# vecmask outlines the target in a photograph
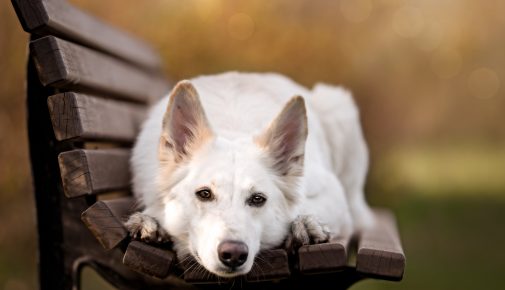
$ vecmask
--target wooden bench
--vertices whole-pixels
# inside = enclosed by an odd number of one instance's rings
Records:
[[[89,265],[113,285],[121,289],[143,289],[199,287],[229,289],[232,282],[243,288],[304,288],[317,286],[343,290],[357,281],[368,277],[390,280],[401,280],[404,272],[405,260],[393,214],[386,210],[376,210],[378,225],[354,240],[334,240],[329,243],[301,247],[296,254],[288,254],[283,248],[261,252],[251,272],[232,281],[220,279],[201,269],[194,269],[183,263],[178,263],[169,245],[150,245],[130,239],[123,223],[129,214],[137,208],[131,195],[128,162],[131,147],[149,105],[169,91],[171,83],[162,73],[160,58],[149,46],[79,10],[63,0],[12,0],[12,4],[25,31],[31,34],[27,70],[27,102],[29,143],[37,211],[40,289],[79,289],[81,268]]]

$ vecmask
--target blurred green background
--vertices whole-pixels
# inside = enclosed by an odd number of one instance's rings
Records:
[[[173,80],[231,70],[281,72],[308,86],[320,81],[344,85],[352,90],[360,107],[365,134],[371,150],[372,162],[367,188],[368,198],[373,205],[388,206],[396,212],[407,258],[405,278],[401,283],[367,280],[352,289],[505,289],[505,97],[505,1],[443,0],[406,1],[396,0],[349,0],[329,1],[317,0],[247,1],[187,0],[183,1],[73,0],[75,4],[100,18],[148,41],[161,53],[167,73]],[[28,35],[23,32],[9,1],[0,1],[0,289],[11,290],[35,289],[36,285],[36,252],[35,223],[27,147],[24,83]]]

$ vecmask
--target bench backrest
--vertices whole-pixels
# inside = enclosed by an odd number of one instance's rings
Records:
[[[134,140],[149,104],[158,99],[169,91],[170,83],[162,73],[160,57],[144,42],[85,13],[63,0],[11,0],[23,28],[30,34],[27,86],[28,119],[30,151],[37,209],[39,248],[40,289],[75,289],[79,287],[79,274],[81,266],[88,265],[94,268],[113,284],[121,288],[141,287],[147,278],[136,273],[122,264],[123,252],[118,240],[115,249],[105,252],[81,220],[81,213],[100,200],[110,198],[110,192],[116,192],[114,196],[129,196],[130,176],[128,168],[129,150]],[[112,224],[108,234],[116,234]],[[133,204],[127,203],[128,207],[133,209]]]

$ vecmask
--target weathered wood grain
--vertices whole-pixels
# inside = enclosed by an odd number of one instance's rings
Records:
[[[336,271],[343,269],[347,263],[347,248],[349,244],[350,237],[346,238],[342,238],[331,240],[330,242],[321,244],[307,245],[300,247],[298,251],[299,269],[300,273],[306,274],[321,273]]]
[[[76,197],[84,195],[95,194],[103,192],[126,189],[130,186],[129,160],[130,150],[117,148],[115,149],[89,150],[80,149],[64,152],[59,154],[58,159],[64,192],[67,197]]]
[[[405,256],[401,244],[394,216],[390,211],[376,209],[375,213],[377,221],[373,228],[367,230],[362,233],[358,245],[356,270],[361,273],[372,277],[376,277],[384,279],[397,280],[401,280],[403,276],[405,265]]]
[[[152,246],[138,241],[132,241],[128,246],[123,259],[123,263],[138,272],[158,278],[165,278],[170,274],[175,263],[175,253],[170,250]]]
[[[138,102],[149,102],[158,99],[169,91],[169,87],[167,81],[158,75],[147,73],[131,65],[106,55],[52,36],[48,36],[30,42],[30,49],[33,54],[41,83],[47,86],[52,86],[65,89],[98,94],[117,98],[121,98]]]
[[[108,250],[115,247],[128,236],[128,232],[123,223],[135,209],[135,202],[133,198],[129,197],[125,197],[112,200],[100,201],[95,202],[92,206],[82,213],[81,219],[104,248]]]
[[[119,249],[105,251],[81,220],[81,213],[89,207],[88,199],[84,198],[70,199],[65,198],[61,193],[60,176],[58,165],[58,148],[50,121],[46,100],[48,96],[56,93],[53,88],[44,87],[39,82],[37,72],[31,57],[28,62],[27,71],[26,89],[27,119],[30,155],[33,178],[33,199],[37,208],[36,212],[37,236],[38,252],[36,256],[38,272],[40,276],[38,285],[32,288],[46,289],[79,289],[80,282],[79,271],[83,265],[91,266],[117,289],[144,289],[139,285],[145,279],[122,264],[121,259],[123,255]],[[20,211],[19,216],[27,213]],[[169,284],[165,289],[172,289]]]
[[[232,280],[224,278],[219,278],[212,273],[208,271],[194,259],[189,257],[183,260],[183,261],[179,263],[179,267],[181,267],[183,271],[183,279],[187,282],[193,284],[210,284],[223,283],[227,283]]]
[[[54,95],[49,97],[47,102],[56,139],[60,141],[71,139],[78,140],[99,140],[129,142],[133,142],[138,132],[146,112],[146,108],[140,105],[113,100],[108,100],[71,92],[67,92]]]
[[[76,8],[65,0],[11,0],[24,30],[41,36],[52,35],[78,43],[120,58],[149,70],[160,71],[161,62],[160,58],[149,45],[127,33],[111,26],[92,16]]]
[[[278,280],[290,277],[290,271],[288,257],[287,252],[283,249],[275,249],[273,250],[265,250],[260,252],[256,258],[253,266],[250,272],[246,276],[246,281],[253,282],[258,282],[274,280]]]

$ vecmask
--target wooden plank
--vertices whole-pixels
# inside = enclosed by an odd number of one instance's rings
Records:
[[[138,241],[132,241],[128,246],[123,259],[123,263],[138,272],[158,278],[165,278],[170,274],[175,263],[176,257],[174,252],[170,250],[152,246]]]
[[[116,98],[121,98],[138,102],[149,102],[155,100],[168,93],[169,88],[166,80],[156,75],[147,73],[131,65],[92,50],[52,36],[48,36],[32,41],[29,45],[35,61],[41,83],[46,86],[52,86],[60,88],[104,95]]]
[[[323,273],[341,270],[347,265],[347,248],[351,237],[346,238],[342,238],[334,239],[328,243],[310,245],[306,245],[299,248],[298,252],[299,264],[299,271],[304,274]]]
[[[223,278],[219,278],[212,273],[208,271],[193,258],[192,257],[188,257],[182,260],[179,264],[183,271],[183,278],[186,282],[194,284],[214,284],[219,282],[224,284],[232,280],[230,279]]]
[[[362,233],[358,246],[356,269],[359,272],[368,276],[391,280],[401,280],[403,276],[405,265],[405,256],[401,244],[394,216],[389,210],[375,210],[376,220],[377,221],[373,228],[367,230]]]
[[[48,98],[48,106],[56,139],[60,141],[69,139],[82,140],[101,140],[127,142],[133,142],[138,132],[146,112],[146,108],[140,105],[112,100],[101,99],[87,95],[70,92],[53,95]]]
[[[64,192],[67,197],[75,197],[116,190],[127,189],[130,184],[129,162],[130,150],[116,148],[114,149],[90,150],[85,150],[79,149],[60,153],[58,159]]]
[[[135,209],[135,200],[131,197],[125,197],[112,200],[98,201],[81,214],[81,219],[104,248],[108,250],[115,247],[128,236],[128,232],[123,223]]]
[[[283,249],[275,249],[273,250],[265,250],[260,252],[256,258],[253,266],[250,272],[246,276],[246,281],[253,282],[258,282],[276,280],[284,279],[290,277],[290,271],[288,257],[287,252]]]
[[[290,276],[290,272],[288,258],[286,251],[283,249],[276,249],[274,250],[265,250],[259,253],[251,270],[244,278],[249,282],[260,282],[283,279]],[[184,272],[184,280],[194,284],[203,284],[226,283],[231,281],[233,279],[220,278],[204,269],[202,266],[197,265],[195,261],[191,259],[186,259],[182,265]]]
[[[159,57],[152,48],[142,41],[125,32],[113,27],[86,13],[76,8],[66,1],[60,0],[11,0],[24,30],[41,36],[54,35],[63,39],[69,40],[115,56],[149,70],[159,71],[162,63]]]

